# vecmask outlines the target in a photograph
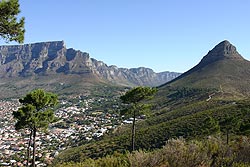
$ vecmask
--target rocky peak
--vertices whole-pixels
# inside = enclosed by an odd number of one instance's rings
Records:
[[[229,41],[225,40],[226,41],[223,41],[217,45],[210,51],[208,53],[206,56],[205,55],[200,63],[204,65],[212,63],[219,60],[228,59],[244,60],[244,58],[237,52],[236,47],[232,45]]]

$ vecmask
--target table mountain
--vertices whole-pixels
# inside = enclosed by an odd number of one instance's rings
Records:
[[[67,49],[65,45],[64,41],[55,41],[53,42],[45,42],[30,44],[6,46],[0,46],[0,71],[1,85],[5,85],[10,86],[8,82],[17,82],[18,85],[12,86],[16,89],[29,86],[29,84],[48,85],[59,83],[73,87],[77,84],[80,88],[84,88],[88,82],[95,86],[95,83],[103,83],[126,86],[136,86],[140,85],[147,86],[155,86],[160,85],[169,81],[180,75],[179,73],[171,72],[166,72],[156,73],[151,69],[142,67],[129,69],[125,68],[119,68],[115,66],[109,66],[103,62],[92,58],[88,53],[77,50],[71,48]]]

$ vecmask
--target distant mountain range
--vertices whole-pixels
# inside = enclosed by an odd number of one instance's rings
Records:
[[[170,86],[175,87],[180,87],[203,88],[216,89],[225,95],[225,94],[235,96],[242,97],[250,95],[250,62],[242,57],[237,51],[235,46],[232,45],[229,41],[225,40],[220,43],[213,48],[196,66],[181,75],[173,80],[161,86],[161,89],[165,89],[165,88]]]
[[[142,67],[129,69],[125,68],[119,68],[113,65],[109,66],[102,61],[98,61],[90,57],[88,53],[72,49],[73,48],[67,49],[63,41],[56,41],[52,42],[44,42],[31,44],[6,46],[0,46],[0,82],[1,86],[0,89],[7,86],[8,87],[7,91],[14,90],[18,94],[21,89],[26,88],[26,90],[33,89],[33,88],[46,86],[46,88],[57,91],[74,86],[81,90],[86,88],[86,86],[102,83],[123,86],[157,86],[165,83],[175,78],[180,75],[180,73],[172,72],[166,72],[156,73],[151,69]],[[64,86],[64,88],[58,88],[58,83],[60,87]],[[63,92],[67,93],[67,89]]]

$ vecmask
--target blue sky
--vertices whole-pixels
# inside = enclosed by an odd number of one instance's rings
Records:
[[[209,0],[205,1],[199,0],[107,0],[38,0],[34,1],[20,0],[21,10],[20,16],[24,16],[26,19],[25,29],[26,27],[25,43],[30,43],[46,41],[53,41],[64,40],[66,44],[67,48],[74,48],[82,51],[89,52],[91,57],[104,62],[109,65],[115,65],[128,68],[142,66],[151,68],[157,72],[168,71],[185,72],[199,62],[203,56],[217,44],[226,39],[236,46],[238,50],[246,59],[250,60],[250,23],[249,19],[250,15],[250,0]],[[5,44],[2,40],[1,45]]]

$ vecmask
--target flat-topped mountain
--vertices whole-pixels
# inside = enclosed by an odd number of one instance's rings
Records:
[[[225,40],[217,45],[205,56],[202,59],[196,66],[184,73],[180,76],[166,84],[162,86],[162,88],[166,86],[182,87],[203,88],[213,88],[225,93],[238,96],[246,96],[250,95],[250,88],[249,84],[250,80],[250,61],[246,60],[237,52],[236,47],[232,45],[229,41]]]
[[[151,69],[142,67],[129,69],[125,68],[119,68],[115,66],[109,66],[103,62],[92,58],[88,53],[73,49],[67,49],[63,41],[55,41],[53,42],[45,42],[30,44],[6,46],[0,46],[0,77],[2,82],[1,85],[7,84],[14,79],[18,82],[22,81],[22,86],[25,87],[25,82],[29,85],[31,81],[35,84],[43,83],[48,85],[59,83],[73,87],[74,84],[81,85],[83,89],[85,84],[90,82],[94,85],[96,83],[103,83],[126,86],[136,86],[140,85],[149,86],[157,86],[167,82],[175,78],[181,74],[173,72],[166,72],[156,73]],[[39,82],[35,82],[35,80],[39,80]],[[19,87],[16,89],[20,89],[20,85]]]

